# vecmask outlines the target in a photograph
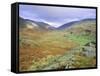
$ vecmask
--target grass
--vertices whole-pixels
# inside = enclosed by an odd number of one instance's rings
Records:
[[[68,39],[74,41],[80,45],[85,45],[85,44],[90,42],[96,39],[92,36],[90,35],[81,35],[83,34],[78,35],[72,34],[70,34],[66,36]]]
[[[41,59],[47,57],[47,59],[49,55],[55,56],[59,55],[63,55],[64,53],[77,46],[77,45],[74,41],[68,40],[63,36],[63,32],[56,31],[52,31],[51,33],[51,31],[44,34],[41,33],[37,33],[37,35],[34,35],[34,31],[31,35],[29,32],[31,31],[26,31],[28,32],[24,31],[26,32],[21,32],[20,41],[20,70],[27,70],[31,64],[32,66],[33,64],[32,60],[33,61],[35,60],[37,62],[41,60]],[[29,33],[30,35],[26,35]],[[37,36],[38,38],[35,37]],[[45,63],[44,61],[43,64]],[[40,35],[42,34],[42,36]]]
[[[47,70],[58,69],[62,69],[77,68],[82,68],[95,67],[96,63],[94,62],[96,61],[94,57],[90,57],[82,56],[81,53],[82,55],[82,50],[79,48],[75,49],[77,50],[72,50],[62,55],[52,56],[54,55],[48,55],[47,57],[40,59],[40,61],[35,62],[34,60],[32,66],[27,70],[38,70],[36,71],[41,70]]]
[[[65,30],[61,31],[53,30],[55,31],[40,31],[24,29],[25,30],[20,31],[20,50],[19,54],[20,56],[20,71],[29,71],[44,70],[61,69],[78,68],[95,67],[96,63],[96,61],[95,57],[88,57],[83,55],[83,52],[82,47],[86,44],[93,41],[95,42],[95,33],[89,34],[83,34],[83,33],[85,28],[83,27],[82,26],[81,31],[79,33],[78,30],[75,30],[75,33],[69,33],[72,31],[68,31],[66,32]],[[93,31],[95,30],[94,28]],[[91,28],[93,28],[92,26]]]

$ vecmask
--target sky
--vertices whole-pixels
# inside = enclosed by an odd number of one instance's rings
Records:
[[[21,5],[20,3],[19,8],[19,16],[25,19],[29,19],[34,21],[43,22],[50,24],[51,26],[58,27],[66,23],[72,22],[73,21],[77,21],[88,18],[96,18],[96,11],[95,9],[85,8],[81,8],[67,7],[60,7],[46,6],[41,6],[37,5],[39,6],[35,5]]]

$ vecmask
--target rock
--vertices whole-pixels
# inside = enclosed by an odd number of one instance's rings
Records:
[[[95,57],[96,56],[96,52],[95,48],[91,47],[84,47],[83,51],[83,55],[89,57]]]

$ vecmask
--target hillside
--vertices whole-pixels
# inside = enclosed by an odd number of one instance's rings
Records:
[[[19,17],[19,25],[21,29],[24,28],[34,29],[41,30],[50,30],[55,29],[55,28],[46,23],[42,22],[39,22],[27,19],[22,19],[24,18]]]
[[[96,22],[91,20],[85,20],[74,24],[73,25],[62,30],[58,30],[44,31],[40,31],[38,30],[34,31],[34,29],[26,29],[22,31],[20,31],[20,50],[19,54],[20,56],[20,71],[30,71],[43,70],[62,69],[79,68],[83,68],[96,67]],[[42,25],[42,23],[38,23],[36,27],[38,26],[40,29]],[[23,23],[22,23],[21,25],[27,25]],[[45,26],[44,24],[43,27]]]
[[[71,27],[73,27],[73,25],[81,25],[79,24],[90,22],[90,23],[95,21],[95,19],[82,19],[84,20],[75,21],[71,21],[73,22],[66,23],[56,29],[61,30]]]

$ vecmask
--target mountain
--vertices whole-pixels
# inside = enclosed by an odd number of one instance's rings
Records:
[[[76,23],[80,21],[74,21],[72,22],[71,22],[64,24],[61,26],[57,28],[57,29],[61,30],[67,28]]]
[[[27,19],[22,19],[24,18],[19,17],[19,24],[20,28],[26,28],[33,29],[46,30],[51,30],[55,29],[55,28],[46,23],[42,22],[39,22]]]
[[[97,19],[93,18],[89,18],[81,20],[82,21],[95,21]]]
[[[62,30],[70,27],[74,25],[75,25],[87,22],[88,21],[95,21],[95,19],[82,19],[84,20],[70,22],[68,23],[66,23],[56,29],[61,30]]]
[[[19,24],[20,28],[22,28],[26,27],[26,23],[25,19],[24,19],[20,17],[19,18]]]
[[[83,20],[82,20],[76,23],[65,29],[67,31],[71,33],[72,35],[72,33],[75,34],[82,34],[82,35],[86,34],[90,34],[93,35],[91,34],[95,35],[96,31],[96,20],[94,19],[85,19]]]

